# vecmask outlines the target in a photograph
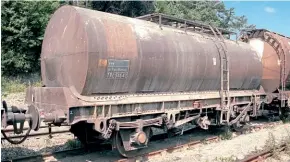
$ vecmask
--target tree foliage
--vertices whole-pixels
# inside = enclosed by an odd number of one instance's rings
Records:
[[[1,65],[2,71],[4,75],[16,75],[26,73],[39,71],[39,59],[41,51],[41,45],[45,29],[51,14],[57,8],[59,4],[58,2],[44,1],[33,1],[29,2],[21,1],[2,1],[1,8],[1,17],[2,15],[1,28],[2,40],[1,44],[2,48]]]
[[[250,28],[248,27],[254,28],[255,26],[254,25],[250,25],[250,27],[247,23],[247,20],[245,16],[236,16],[235,13],[234,8],[226,9],[224,3],[220,2],[210,1],[155,1],[154,5],[155,11],[156,12],[172,15],[181,18],[193,20],[196,20],[208,23],[222,28],[227,29],[234,31],[243,29],[244,28]]]
[[[92,6],[91,4],[92,9],[100,11],[112,13],[131,17],[135,17],[147,14],[153,12],[154,10],[153,2],[151,1],[92,1]]]
[[[2,1],[1,10],[2,19],[1,23],[2,41],[2,62],[1,66],[3,75],[14,75],[25,74],[33,72],[38,72],[40,68],[40,64],[39,59],[41,51],[41,45],[45,29],[51,15],[59,6],[67,4],[74,5],[91,9],[127,16],[134,17],[154,12],[159,12],[175,16],[181,18],[197,20],[209,23],[224,28],[232,30],[238,30],[255,26],[247,24],[247,18],[244,16],[236,16],[235,13],[234,8],[226,9],[223,3],[218,3],[211,1]]]

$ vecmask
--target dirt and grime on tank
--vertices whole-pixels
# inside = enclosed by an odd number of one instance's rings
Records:
[[[221,62],[217,46],[221,41],[216,41],[214,37],[204,36],[207,34],[183,34],[165,26],[162,31],[158,25],[151,22],[134,19],[122,16],[105,13],[77,7],[67,6],[61,6],[54,14],[47,26],[42,47],[41,60],[42,79],[44,84],[48,87],[70,87],[75,89],[78,94],[85,95],[112,93],[166,92],[179,92],[216,90],[220,89],[220,66]],[[236,43],[232,41],[225,41],[225,53],[232,59],[229,59],[230,76],[230,88],[246,90],[251,89],[256,89],[259,85],[262,74],[262,64],[256,55],[255,51],[251,49],[249,45],[245,43]]]

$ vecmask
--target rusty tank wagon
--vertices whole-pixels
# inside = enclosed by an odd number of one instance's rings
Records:
[[[263,64],[263,75],[261,84],[267,92],[273,92],[285,83],[285,88],[289,89],[290,78],[289,74],[290,64],[285,61],[290,60],[290,38],[264,29],[254,29],[256,30],[245,31],[241,38],[241,40],[250,44],[255,50],[259,56],[261,56]]]
[[[261,116],[265,110],[276,114],[287,113],[289,109],[288,102],[289,95],[286,90],[286,81],[289,74],[289,38],[264,30],[245,31],[240,40],[232,40],[224,38],[235,33],[200,22],[181,19],[161,14],[150,14],[136,18],[132,18],[71,6],[62,6],[52,16],[47,26],[42,46],[41,61],[41,70],[43,87],[28,87],[26,97],[26,101],[29,106],[27,112],[19,108],[8,109],[7,104],[3,101],[2,115],[2,129],[9,125],[13,125],[16,133],[22,132],[23,126],[19,128],[15,123],[29,122],[30,130],[38,130],[41,121],[51,124],[58,125],[65,123],[71,126],[70,131],[85,145],[111,140],[114,147],[118,150],[120,154],[127,157],[136,156],[142,149],[146,148],[152,134],[152,127],[164,129],[171,133],[187,122],[207,130],[210,125],[226,125],[238,130],[244,126],[252,117]],[[15,144],[22,143],[25,139],[14,142],[6,136],[8,141]]]

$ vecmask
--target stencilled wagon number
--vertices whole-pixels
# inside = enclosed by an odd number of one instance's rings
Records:
[[[107,78],[114,79],[123,79],[128,77],[128,72],[107,72]]]
[[[106,78],[111,79],[124,79],[128,77],[129,71],[129,60],[117,60],[109,59],[108,62],[107,73]]]

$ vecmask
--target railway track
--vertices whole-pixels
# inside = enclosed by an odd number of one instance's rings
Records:
[[[189,143],[182,144],[172,147],[170,147],[163,149],[151,152],[148,153],[141,156],[141,157],[129,158],[125,158],[115,161],[118,162],[129,162],[142,161],[154,156],[156,156],[169,153],[171,152],[181,150],[179,151],[185,150],[196,145],[204,143],[213,142],[221,140],[222,139],[218,136],[214,136],[212,137],[206,138],[201,140],[191,141],[187,142]],[[273,123],[269,123],[262,125],[255,125],[249,128],[249,130],[254,129],[254,130],[258,130],[269,127],[273,126],[279,122],[271,122]],[[238,135],[243,134],[243,132],[237,132]],[[247,162],[249,161],[244,161]]]
[[[45,161],[51,161],[49,160],[55,161],[54,157],[63,158],[61,157],[74,156],[79,156],[88,153],[88,151],[82,147],[78,148],[67,150],[52,152],[48,152],[36,155],[30,156],[25,156],[4,161],[7,162],[26,162]],[[155,151],[150,152],[138,157],[130,158],[119,158],[111,160],[111,161],[122,162],[130,161],[135,161],[140,160],[140,158],[144,159],[162,154],[166,152],[169,153],[175,150],[177,150],[183,148],[191,147],[195,145],[200,144],[207,141],[207,142],[219,140],[219,136],[214,136],[200,140],[194,140],[187,143],[165,148]],[[106,143],[92,150],[90,150],[90,152],[103,151],[108,151],[111,149],[111,145],[107,143]],[[165,138],[167,134],[165,133],[163,134],[159,134],[152,137],[154,139],[151,141],[156,141],[161,140]],[[191,130],[186,130],[188,131],[183,133],[189,133],[193,131]]]
[[[115,161],[118,162],[132,162],[145,160],[151,157],[160,155],[168,153],[175,151],[184,149],[185,150],[190,147],[200,144],[204,142],[209,142],[218,141],[220,138],[218,136],[215,136],[201,140],[195,141],[191,141],[187,143],[178,145],[173,147],[170,147],[155,151],[151,152],[148,153],[139,157],[131,158],[125,158]]]
[[[32,133],[28,135],[28,138],[34,137],[45,136],[45,135],[52,136],[54,134],[70,133],[70,131],[68,130],[62,130],[58,131],[49,132],[39,133]],[[13,139],[22,138],[26,136],[24,135],[17,135],[15,136],[10,137],[8,138]],[[1,137],[1,140],[7,140],[3,137]]]
[[[238,162],[259,162],[263,161],[268,158],[272,156],[273,156],[274,153],[272,149],[268,149],[268,150],[263,151],[252,155]],[[286,144],[280,146],[276,149],[274,150],[277,152],[281,152],[285,150],[286,148]]]
[[[121,158],[112,160],[112,161],[121,162],[129,162],[136,161],[145,160],[151,157],[169,153],[175,151],[189,148],[202,143],[207,142],[214,142],[220,140],[220,137],[215,135],[211,135],[210,137],[204,138],[197,140],[188,140],[187,142],[183,143],[177,144],[173,146],[164,147],[157,150],[146,152],[142,155],[137,157],[131,158]],[[45,159],[53,159],[54,156],[57,156],[58,158],[71,156],[82,155],[88,153],[88,151],[81,147],[82,148],[75,148],[73,149],[54,152],[48,152],[35,155],[31,156],[25,156],[7,160],[8,161],[41,161]],[[252,126],[247,130],[253,130],[251,129],[258,130],[273,126],[279,123],[280,122],[270,122],[272,123],[257,124]],[[102,151],[108,151],[111,149],[111,145],[109,143],[105,143],[98,146],[100,147],[95,147],[94,149],[90,150],[91,152]],[[164,133],[156,135],[155,134],[152,138],[152,142],[157,141],[163,140],[168,137],[168,134]],[[183,132],[185,136],[185,134],[189,134],[193,132],[197,133],[196,132],[196,128],[192,129],[186,130]],[[178,131],[173,138],[168,138],[171,140],[175,140],[174,137],[178,136]],[[239,132],[241,133],[237,133],[237,134],[241,134],[244,132]]]
[[[31,133],[27,136],[29,137],[27,138],[36,137],[48,135],[50,137],[52,137],[52,135],[57,134],[70,133],[69,129],[65,129],[61,130],[52,131],[52,128],[57,128],[60,126],[52,126],[50,127],[46,125],[42,125],[44,126],[40,126],[40,130],[41,129],[45,131],[39,131],[36,133]],[[23,138],[27,135],[25,135],[21,134],[23,135],[15,135],[9,136],[10,139],[14,139]],[[9,129],[5,129],[4,132],[6,133],[10,133],[10,135],[13,134],[13,129],[11,128]],[[2,135],[1,137],[1,141],[2,141],[6,140]],[[29,130],[28,129],[28,127],[22,129],[25,131]],[[62,126],[65,127],[69,127],[66,125]],[[47,129],[46,131],[43,129]],[[22,133],[26,134],[25,133],[25,132]]]
[[[13,159],[4,161],[2,162],[6,161],[5,162],[27,161],[31,162],[38,161],[42,161],[47,158],[51,158],[50,157],[58,155],[63,156],[76,155],[76,154],[79,155],[82,153],[86,153],[85,152],[83,148],[76,148],[74,149],[66,150],[51,152],[42,153],[37,155],[30,156],[26,156]]]

